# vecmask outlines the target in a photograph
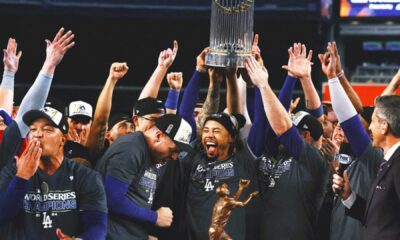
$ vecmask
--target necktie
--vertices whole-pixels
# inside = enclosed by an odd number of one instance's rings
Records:
[[[379,176],[383,170],[385,166],[388,162],[388,160],[387,162],[384,158],[383,160],[380,164],[379,169],[377,173],[377,176]]]

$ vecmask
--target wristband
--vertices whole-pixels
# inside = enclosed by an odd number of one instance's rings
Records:
[[[344,70],[342,70],[337,74],[337,78],[340,78],[344,76]]]
[[[171,88],[168,93],[167,99],[165,103],[165,107],[169,109],[176,110],[177,108],[178,103],[179,99],[180,91],[177,91]]]

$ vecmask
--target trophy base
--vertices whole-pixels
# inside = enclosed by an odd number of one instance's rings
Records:
[[[207,67],[208,66],[217,67],[228,67],[232,68],[236,67],[240,68],[244,68],[245,58],[246,58],[253,55],[251,54],[242,54],[234,53],[236,54],[222,53],[215,53],[211,52],[211,53],[206,54],[206,58],[205,58]]]

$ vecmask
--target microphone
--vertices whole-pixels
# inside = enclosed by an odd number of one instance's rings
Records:
[[[342,177],[344,172],[348,167],[351,163],[353,159],[352,156],[351,145],[348,143],[342,142],[340,146],[339,152],[335,157],[335,161],[336,159],[339,163],[338,175]]]

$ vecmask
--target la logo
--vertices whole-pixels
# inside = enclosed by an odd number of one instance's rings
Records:
[[[46,212],[43,212],[43,220],[42,224],[44,228],[52,228],[52,221],[50,217],[51,216],[46,215]]]

